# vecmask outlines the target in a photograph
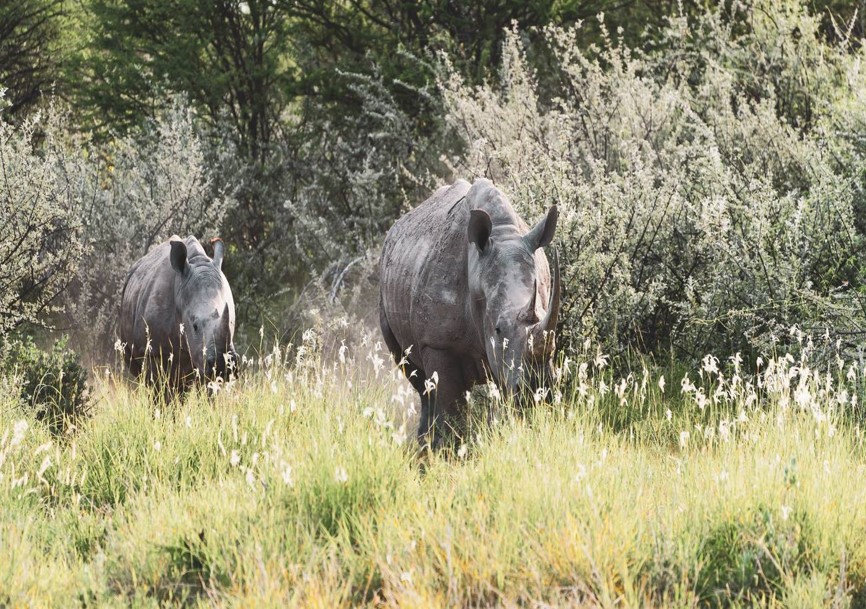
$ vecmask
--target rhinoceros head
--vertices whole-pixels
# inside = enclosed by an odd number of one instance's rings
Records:
[[[532,383],[542,374],[550,374],[554,347],[553,334],[557,322],[560,292],[558,262],[554,266],[554,276],[551,280],[546,258],[539,250],[551,242],[556,228],[558,213],[555,204],[534,227],[524,234],[512,224],[500,228],[495,225],[488,213],[480,209],[471,209],[468,231],[469,243],[469,283],[474,321],[484,343],[490,372],[501,387],[513,391],[526,382]],[[546,302],[537,295],[545,292],[549,295]]]
[[[170,261],[176,274],[175,285],[175,300],[178,318],[183,325],[182,343],[188,351],[194,367],[205,376],[225,375],[229,360],[236,358],[233,342],[235,322],[235,311],[231,289],[221,270],[224,251],[222,240],[214,240],[214,259],[199,254],[188,259],[186,246],[183,241],[172,240],[171,244]]]

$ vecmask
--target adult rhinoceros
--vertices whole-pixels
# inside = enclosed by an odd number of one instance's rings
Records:
[[[147,381],[152,382],[162,377],[178,388],[197,377],[204,378],[215,374],[225,376],[229,360],[236,356],[233,343],[235,312],[231,288],[221,268],[225,248],[221,240],[214,239],[214,259],[208,257],[199,241],[191,235],[184,240],[174,236],[156,247],[131,266],[123,289],[119,323],[120,337],[130,371],[137,376],[145,369]]]
[[[552,242],[558,215],[555,204],[530,231],[503,194],[487,179],[477,179],[472,186],[462,180],[436,191],[429,199],[399,219],[387,233],[380,261],[380,325],[386,344],[398,363],[405,356],[404,372],[422,399],[419,439],[423,440],[438,416],[453,416],[465,402],[465,393],[475,384],[491,378],[501,387],[511,392],[541,372],[552,373],[553,332],[558,318],[560,292],[558,267],[552,285],[548,263],[541,248]],[[434,372],[438,377],[438,386],[432,388]]]

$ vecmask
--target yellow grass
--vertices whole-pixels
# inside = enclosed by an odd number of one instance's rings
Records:
[[[409,391],[378,347],[369,341],[330,359],[309,348],[301,358],[294,348],[249,362],[243,375],[214,398],[195,393],[182,403],[162,404],[118,374],[97,375],[94,414],[68,437],[54,438],[7,395],[0,404],[0,606],[242,606],[246,607],[617,606],[859,606],[866,601],[866,460],[852,396],[857,395],[859,371],[850,379],[811,371],[804,361],[776,360],[751,382],[732,365],[708,363],[688,373],[695,391],[670,376],[663,392],[656,372],[632,374],[624,384],[597,358],[574,357],[549,399],[522,415],[503,405],[495,406],[495,422],[487,425],[483,390],[474,396],[469,427],[452,445],[434,453],[417,449]]]

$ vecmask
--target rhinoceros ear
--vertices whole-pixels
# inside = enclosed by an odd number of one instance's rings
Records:
[[[552,205],[545,217],[540,220],[524,237],[528,245],[533,251],[541,247],[545,247],[552,241],[557,224],[558,214],[557,205]]]
[[[470,210],[470,218],[468,228],[468,240],[473,243],[483,252],[487,245],[492,229],[492,223],[490,217],[485,211],[478,209]]]
[[[221,270],[221,265],[223,260],[224,252],[224,244],[221,238],[217,237],[210,240],[213,247],[214,252],[213,259],[213,263],[216,268]]]
[[[183,274],[187,268],[187,249],[183,241],[173,240],[170,243],[171,247],[170,260],[172,267],[179,273]]]

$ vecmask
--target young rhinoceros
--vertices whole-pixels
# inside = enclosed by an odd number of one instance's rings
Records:
[[[172,386],[179,388],[198,378],[226,375],[230,360],[235,362],[236,354],[233,342],[235,311],[231,288],[221,269],[225,246],[219,238],[214,240],[214,259],[209,258],[198,240],[192,235],[183,240],[173,235],[169,240],[155,247],[131,267],[123,289],[119,324],[121,341],[125,346],[125,357],[131,373],[137,376],[146,369],[146,379],[152,383],[161,378],[167,379]]]
[[[512,393],[523,383],[533,384],[541,374],[552,374],[553,334],[557,320],[560,292],[558,267],[552,282],[547,260],[541,248],[552,242],[559,212],[553,207],[530,231],[503,194],[487,179],[479,179],[471,186],[463,180],[435,192],[429,199],[399,219],[387,233],[380,261],[380,325],[386,344],[398,363],[408,351],[404,373],[422,398],[419,440],[424,440],[436,419],[455,415],[465,402],[465,394],[473,385],[491,378],[502,388]],[[439,377],[436,389],[428,381],[435,374]]]

